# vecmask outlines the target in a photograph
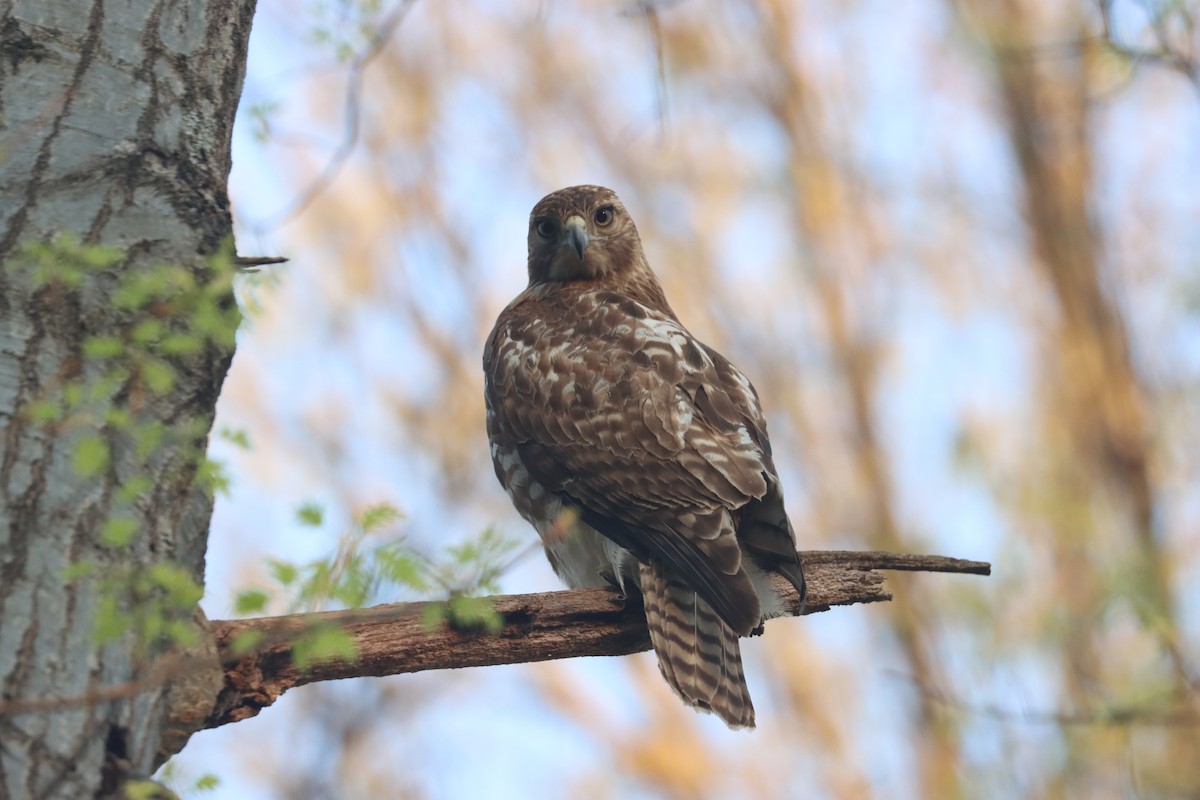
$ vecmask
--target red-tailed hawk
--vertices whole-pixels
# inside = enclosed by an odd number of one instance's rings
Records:
[[[612,585],[642,592],[651,640],[664,678],[690,706],[717,713],[730,727],[754,727],[754,713],[743,673],[738,639],[781,611],[779,598],[764,578],[764,569],[782,573],[804,594],[804,581],[792,529],[787,517],[758,398],[750,383],[728,360],[693,337],[675,316],[644,256],[636,226],[614,192],[601,186],[576,186],[548,194],[532,210],[528,234],[528,287],[502,311],[486,344],[484,359],[487,426],[495,472],[521,515],[537,529],[555,572],[572,588]]]

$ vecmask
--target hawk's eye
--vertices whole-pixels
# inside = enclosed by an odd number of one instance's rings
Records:
[[[615,214],[613,206],[609,205],[602,207],[595,212],[594,216],[594,220],[597,225],[601,227],[605,227],[611,224],[615,218]]]
[[[540,238],[548,240],[556,237],[558,232],[558,226],[556,222],[550,219],[540,219],[535,224],[535,231]]]

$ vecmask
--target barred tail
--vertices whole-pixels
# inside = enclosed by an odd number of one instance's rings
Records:
[[[738,636],[700,595],[675,578],[658,564],[640,564],[640,582],[651,640],[662,673],[667,682],[685,702],[696,708],[714,712],[732,728],[754,728],[754,710],[743,672]]]

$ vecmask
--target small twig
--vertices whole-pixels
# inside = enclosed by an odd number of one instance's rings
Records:
[[[1162,66],[1180,73],[1189,83],[1196,92],[1200,95],[1200,65],[1195,58],[1191,58],[1177,52],[1171,47],[1163,15],[1156,13],[1152,9],[1146,8],[1150,18],[1150,26],[1158,46],[1157,50],[1138,49],[1118,42],[1112,17],[1112,0],[1098,0],[1102,30],[1102,37],[1106,45],[1114,52],[1131,60],[1134,64],[1145,63]]]
[[[320,172],[297,196],[288,206],[262,221],[250,225],[251,231],[259,236],[295,218],[335,179],[354,150],[359,140],[361,125],[361,101],[364,75],[368,66],[382,51],[416,0],[405,0],[382,20],[377,31],[371,37],[365,50],[351,61],[347,74],[346,98],[343,107],[343,136]]]
[[[1089,712],[1075,711],[1039,711],[1035,710],[1017,711],[993,704],[969,704],[935,688],[920,686],[913,682],[920,694],[934,703],[964,714],[1010,723],[1068,726],[1129,726],[1138,725],[1168,727],[1191,727],[1200,726],[1200,713],[1191,709],[1170,711],[1133,707],[1116,707]],[[898,677],[907,678],[911,677],[896,673]]]
[[[656,70],[655,75],[655,101],[656,113],[659,123],[659,144],[664,146],[668,138],[667,85],[663,40],[658,13],[658,6],[650,0],[642,0],[639,4],[650,35],[654,50]]]
[[[239,268],[252,271],[260,267],[265,266],[286,263],[291,259],[284,257],[248,257],[238,256],[233,259],[234,265]]]

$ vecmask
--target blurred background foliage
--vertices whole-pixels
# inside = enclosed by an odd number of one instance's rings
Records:
[[[248,315],[217,423],[246,435],[213,443],[233,482],[214,517],[205,605],[210,618],[233,614],[239,592],[272,584],[272,565],[330,558],[350,535],[432,558],[491,529],[525,543],[493,583],[504,592],[546,590],[558,584],[492,475],[483,427],[480,348],[499,309],[523,287],[527,210],[548,190],[583,182],[613,186],[637,220],[649,257],[684,324],[740,365],[761,393],[800,546],[930,552],[993,561],[993,577],[894,576],[895,602],[776,622],[745,647],[760,729],[747,736],[680,707],[646,655],[304,687],[254,720],[196,736],[173,767],[179,775],[216,772],[223,797],[1095,798],[1200,797],[1200,384],[1200,50],[1194,2],[975,0],[744,2],[280,0],[259,4],[231,182],[241,253],[292,258],[239,287]],[[400,512],[364,534],[356,519],[384,502]],[[301,503],[325,509],[319,525],[294,515]]]

